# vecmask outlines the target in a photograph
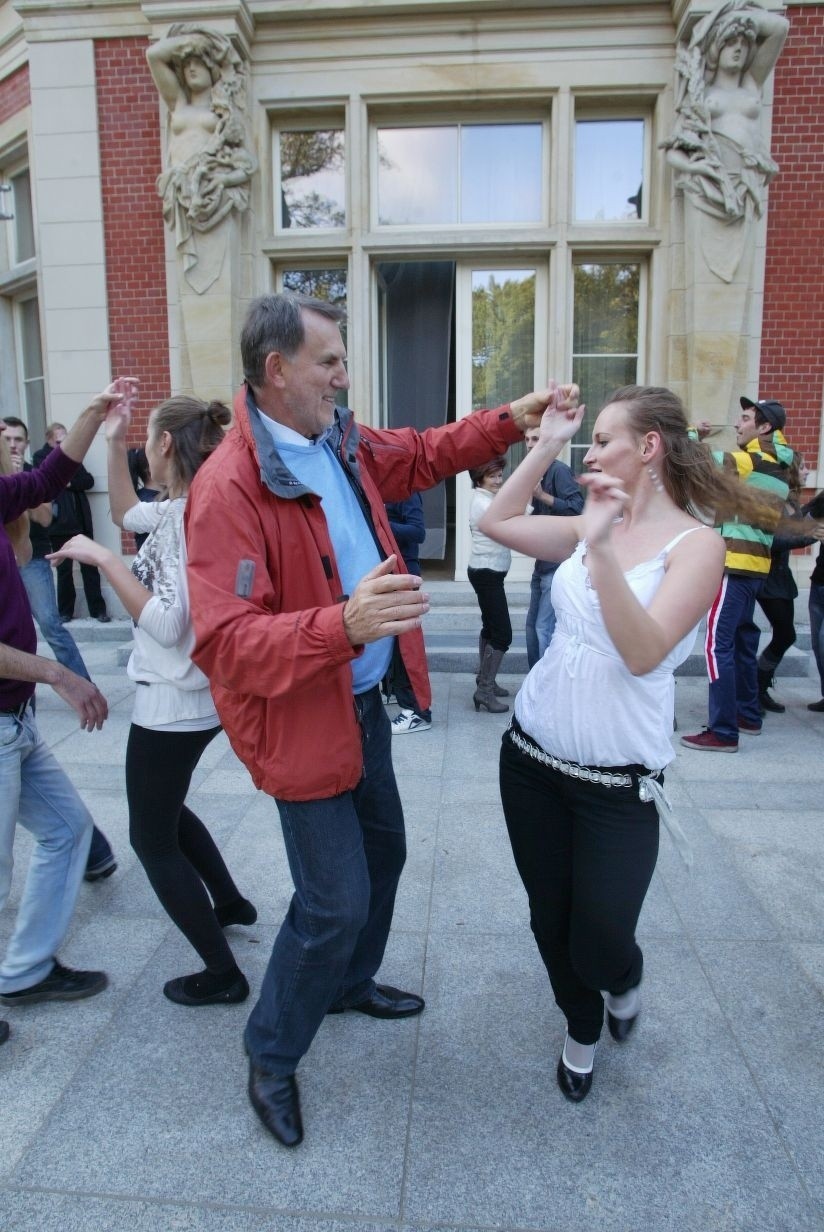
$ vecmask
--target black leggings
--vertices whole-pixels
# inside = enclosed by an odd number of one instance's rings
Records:
[[[190,732],[155,731],[131,724],[126,755],[126,782],[130,827],[130,841],[162,906],[202,959],[207,968],[219,973],[236,967],[234,957],[216,917],[209,893],[216,906],[223,906],[240,894],[205,824],[184,804],[193,773],[204,750],[221,728]]]
[[[759,657],[759,666],[773,673],[778,666],[786,652],[796,642],[796,631],[794,625],[794,599],[759,597],[758,602],[768,619],[772,628],[772,638]]]
[[[517,867],[529,899],[531,927],[553,989],[555,1000],[566,1017],[570,1036],[581,1044],[594,1044],[601,1034],[604,1010],[601,989],[620,995],[640,983],[644,958],[635,938],[635,928],[657,860],[659,831],[657,811],[653,803],[640,803],[637,787],[615,788],[574,780],[520,752],[505,733],[500,757],[500,781],[503,809]]]
[[[468,578],[477,596],[482,618],[482,637],[498,651],[505,652],[509,649],[512,639],[512,628],[504,585],[506,573],[488,569],[476,569],[469,567],[467,571]]]

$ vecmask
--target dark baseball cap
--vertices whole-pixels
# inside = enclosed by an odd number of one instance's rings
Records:
[[[782,430],[786,424],[786,411],[783,405],[777,401],[773,400],[754,401],[742,395],[739,400],[742,409],[752,408],[758,410],[766,421],[775,429]]]

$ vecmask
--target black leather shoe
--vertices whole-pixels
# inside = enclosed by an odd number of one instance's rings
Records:
[[[823,698],[817,702],[808,704],[807,707],[808,710],[813,712],[820,713],[824,712],[824,698]]]
[[[785,713],[786,709],[785,705],[775,700],[767,690],[759,696],[759,702],[763,712],[767,711],[772,713],[781,714]]]
[[[355,1005],[349,1006],[338,1004],[331,1006],[327,1012],[331,1014],[341,1013],[348,1009],[382,1019],[398,1019],[414,1016],[422,1012],[425,1006],[424,999],[414,994],[402,991],[390,986],[376,985],[369,997]]]
[[[571,1102],[578,1103],[582,1101],[589,1092],[592,1082],[592,1071],[585,1074],[578,1073],[569,1069],[564,1063],[562,1055],[559,1059],[557,1070],[557,1077],[558,1085],[563,1095]]]
[[[4,1020],[0,1020],[0,1046],[8,1040],[10,1033],[9,1023]]]
[[[638,1018],[637,1014],[630,1018],[620,1019],[616,1017],[607,1010],[607,1023],[610,1035],[615,1041],[620,1043],[625,1041],[631,1033]]]
[[[298,1089],[295,1075],[278,1076],[265,1073],[250,1063],[248,1091],[251,1104],[265,1128],[286,1147],[296,1147],[303,1139],[303,1130]]]
[[[111,623],[111,616],[104,612],[96,616],[95,619],[100,623]]]

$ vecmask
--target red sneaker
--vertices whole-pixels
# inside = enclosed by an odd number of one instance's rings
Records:
[[[761,733],[762,727],[761,723],[755,723],[739,715],[737,718],[737,725],[739,732],[751,735],[757,735]]]
[[[680,737],[680,742],[686,747],[700,751],[708,751],[730,753],[738,752],[738,742],[724,740],[710,729],[706,728],[694,735]]]

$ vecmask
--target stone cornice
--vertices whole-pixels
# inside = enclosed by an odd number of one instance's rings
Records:
[[[157,36],[164,34],[170,24],[183,21],[208,26],[242,44],[247,56],[254,36],[255,22],[247,0],[142,0],[140,7],[146,20],[151,23],[153,33]]]
[[[140,9],[138,0],[14,0],[14,7],[22,19],[26,39],[29,43],[49,41],[65,41],[81,39],[148,35],[150,28]]]

